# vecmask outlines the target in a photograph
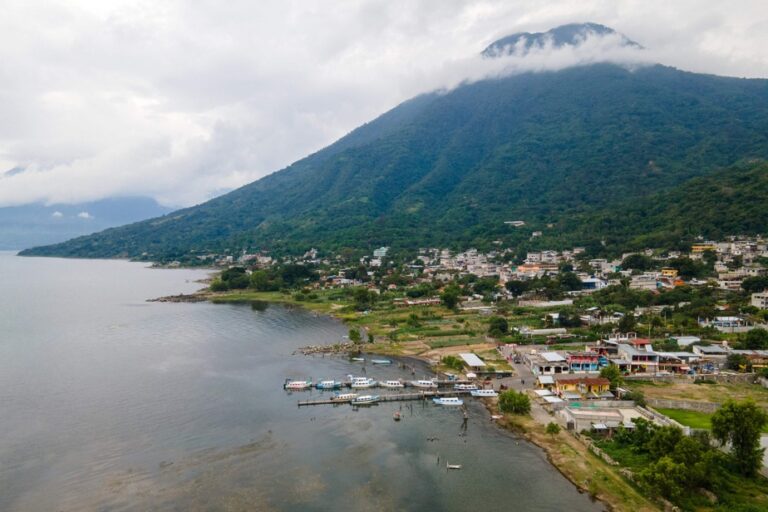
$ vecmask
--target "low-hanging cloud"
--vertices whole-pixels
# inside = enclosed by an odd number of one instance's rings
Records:
[[[409,97],[432,90],[449,90],[462,83],[528,71],[547,71],[584,63],[610,61],[630,67],[659,62],[696,71],[742,76],[768,76],[768,54],[758,50],[768,47],[768,15],[761,1],[744,1],[737,10],[722,3],[685,0],[679,2],[591,0],[577,3],[561,0],[543,3],[536,1],[375,0],[360,2],[289,1],[169,2],[80,0],[66,3],[10,2],[0,19],[0,181],[0,206],[32,203],[76,203],[120,195],[148,195],[171,207],[193,204],[256,179],[322,147]],[[542,31],[567,22],[602,22],[648,48],[643,51],[621,45],[619,36],[589,37],[578,47],[556,48],[550,45],[496,59],[480,59],[481,50],[495,39],[517,31]]]

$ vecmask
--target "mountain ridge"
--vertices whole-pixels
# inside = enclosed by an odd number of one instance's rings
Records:
[[[502,222],[521,218],[533,225],[569,226],[570,233],[582,230],[563,220],[572,218],[588,220],[606,209],[622,209],[638,201],[743,160],[768,158],[768,81],[695,74],[655,64],[629,69],[617,64],[599,63],[549,71],[523,73],[464,84],[449,91],[423,94],[405,102],[325,148],[255,182],[208,202],[164,216],[55,245],[27,250],[22,254],[99,257],[137,257],[162,260],[183,258],[191,253],[264,249],[295,254],[313,246],[333,251],[349,248],[364,249],[380,245],[410,248],[427,245],[460,246],[481,245],[497,239],[510,244],[526,244],[521,231],[510,230]],[[560,244],[573,241],[567,232],[546,233],[540,243]]]

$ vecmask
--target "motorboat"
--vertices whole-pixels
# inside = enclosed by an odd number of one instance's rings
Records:
[[[432,389],[436,389],[438,386],[436,380],[416,380],[414,381],[410,381],[410,384],[414,387],[419,388]]]
[[[362,377],[356,377],[352,379],[350,387],[354,389],[358,389],[369,388],[373,387],[377,385],[377,383],[374,379],[370,378]]]
[[[477,385],[473,384],[455,384],[454,386],[454,390],[461,391],[471,391],[479,389]]]
[[[400,421],[401,419],[401,414],[399,411],[395,411],[393,415],[393,420],[396,421]]]
[[[459,406],[463,405],[463,400],[456,397],[436,397],[438,398],[433,398],[433,402],[437,405],[455,406]]]
[[[351,405],[368,405],[376,403],[380,400],[380,395],[361,395],[351,400]]]
[[[392,364],[392,361],[387,359],[372,359],[371,362],[372,364],[383,365],[387,365]]]
[[[379,384],[380,387],[394,389],[399,389],[404,388],[404,384],[402,381],[398,380],[389,380],[385,381],[380,381]]]
[[[359,362],[365,362],[365,358],[361,357],[353,357],[349,359],[352,361]]]
[[[340,389],[342,386],[342,382],[333,380],[324,380],[319,382],[315,384],[316,389],[321,390],[329,390]]]
[[[447,469],[452,470],[458,470],[462,469],[462,465],[458,464],[447,464],[446,467]]]
[[[294,380],[286,379],[284,385],[284,389],[293,391],[300,390],[304,390],[309,389],[312,385],[312,380]]]
[[[358,397],[358,393],[338,393],[330,398],[330,400],[336,402],[336,401],[341,402],[349,402],[354,399]]]
[[[497,397],[499,393],[492,389],[477,389],[479,390],[474,390],[470,392],[472,397]]]

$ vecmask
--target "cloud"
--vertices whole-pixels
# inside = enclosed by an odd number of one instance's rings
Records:
[[[61,218],[63,217],[63,213],[59,211],[56,211],[52,213],[51,216],[55,218]]]
[[[0,22],[0,169],[19,168],[24,172],[0,174],[0,207],[35,202],[76,203],[120,195],[148,195],[171,207],[194,204],[268,174],[324,146],[411,96],[434,89],[450,89],[463,81],[518,72],[548,70],[602,58],[632,66],[655,61],[695,71],[741,76],[768,76],[768,13],[762,0],[743,0],[736,9],[724,2],[687,0],[669,1],[561,0],[541,1],[377,0],[331,3],[318,0],[250,2],[246,0],[183,2],[73,0],[65,3],[39,1],[6,3]],[[589,39],[578,49],[541,48],[524,57],[514,56],[491,62],[477,57],[492,40],[517,31],[542,31],[564,23],[592,21],[608,25],[649,49],[644,54],[630,54],[609,39]]]
[[[89,220],[94,218],[91,214],[85,211],[83,211],[77,214],[77,216],[78,218],[85,219]]]

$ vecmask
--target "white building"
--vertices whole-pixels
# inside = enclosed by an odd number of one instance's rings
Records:
[[[768,291],[764,291],[759,293],[753,293],[751,296],[751,305],[760,309],[768,309]]]

